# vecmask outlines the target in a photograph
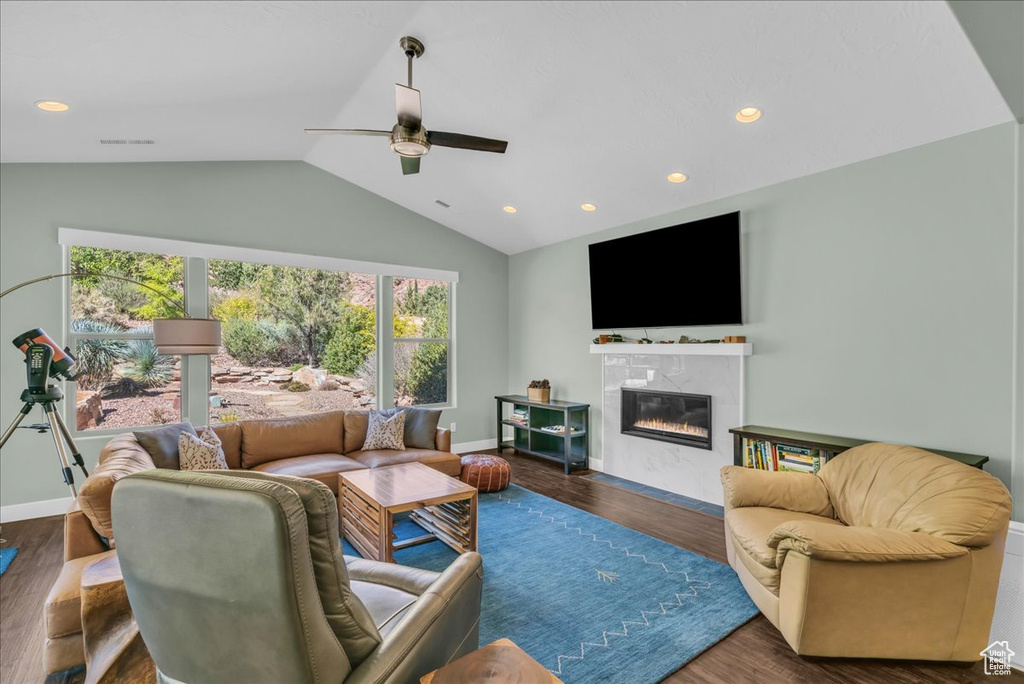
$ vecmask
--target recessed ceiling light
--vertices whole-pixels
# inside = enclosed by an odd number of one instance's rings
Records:
[[[688,176],[684,173],[680,172],[674,172],[667,175],[667,180],[671,183],[679,184],[684,182],[688,180]]]
[[[755,107],[744,107],[737,112],[735,116],[736,120],[742,123],[750,123],[758,120],[762,116],[762,111]]]
[[[503,207],[503,209],[506,213],[513,214],[517,213],[518,210],[513,206],[509,205],[507,205]]]
[[[584,211],[589,212],[593,212],[598,208],[594,204],[588,203],[580,204],[580,208]]]
[[[36,107],[44,111],[51,112],[63,112],[69,110],[69,105],[61,101],[41,100],[34,103]]]

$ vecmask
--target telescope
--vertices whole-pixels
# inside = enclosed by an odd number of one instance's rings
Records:
[[[34,345],[44,345],[50,348],[53,353],[48,371],[48,376],[58,380],[74,381],[76,377],[76,362],[68,348],[61,348],[42,328],[37,328],[25,332],[14,339],[13,344],[27,356],[29,356],[29,349]]]

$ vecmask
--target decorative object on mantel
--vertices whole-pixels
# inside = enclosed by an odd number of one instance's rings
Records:
[[[724,343],[746,343],[746,336],[726,336],[722,339]]]
[[[625,338],[619,334],[602,334],[592,340],[594,344],[604,344],[620,342],[624,342]]]
[[[528,387],[527,394],[529,400],[542,403],[546,403],[550,401],[550,384],[547,379],[531,381]]]
[[[723,342],[719,339],[702,340],[697,338],[692,338],[686,335],[681,335],[679,339],[678,338],[678,343],[683,344],[715,344]]]

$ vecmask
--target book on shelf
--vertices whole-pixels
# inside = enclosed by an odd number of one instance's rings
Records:
[[[528,427],[529,423],[528,416],[528,409],[525,407],[516,407],[507,420],[520,426],[524,427]]]
[[[770,471],[817,473],[821,466],[828,461],[830,454],[821,450],[783,444],[778,444],[763,440],[744,438],[744,465],[751,468]]]
[[[554,434],[564,434],[566,429],[564,425],[553,425],[549,426],[543,426],[539,428],[542,431]],[[579,432],[579,428],[571,427],[570,429],[571,433],[575,433]]]

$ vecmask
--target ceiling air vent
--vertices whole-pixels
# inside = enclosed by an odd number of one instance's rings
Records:
[[[156,140],[149,139],[100,139],[99,143],[103,145],[154,145]]]
[[[449,204],[439,199],[435,199],[435,203],[440,206],[444,208],[450,208]]]

